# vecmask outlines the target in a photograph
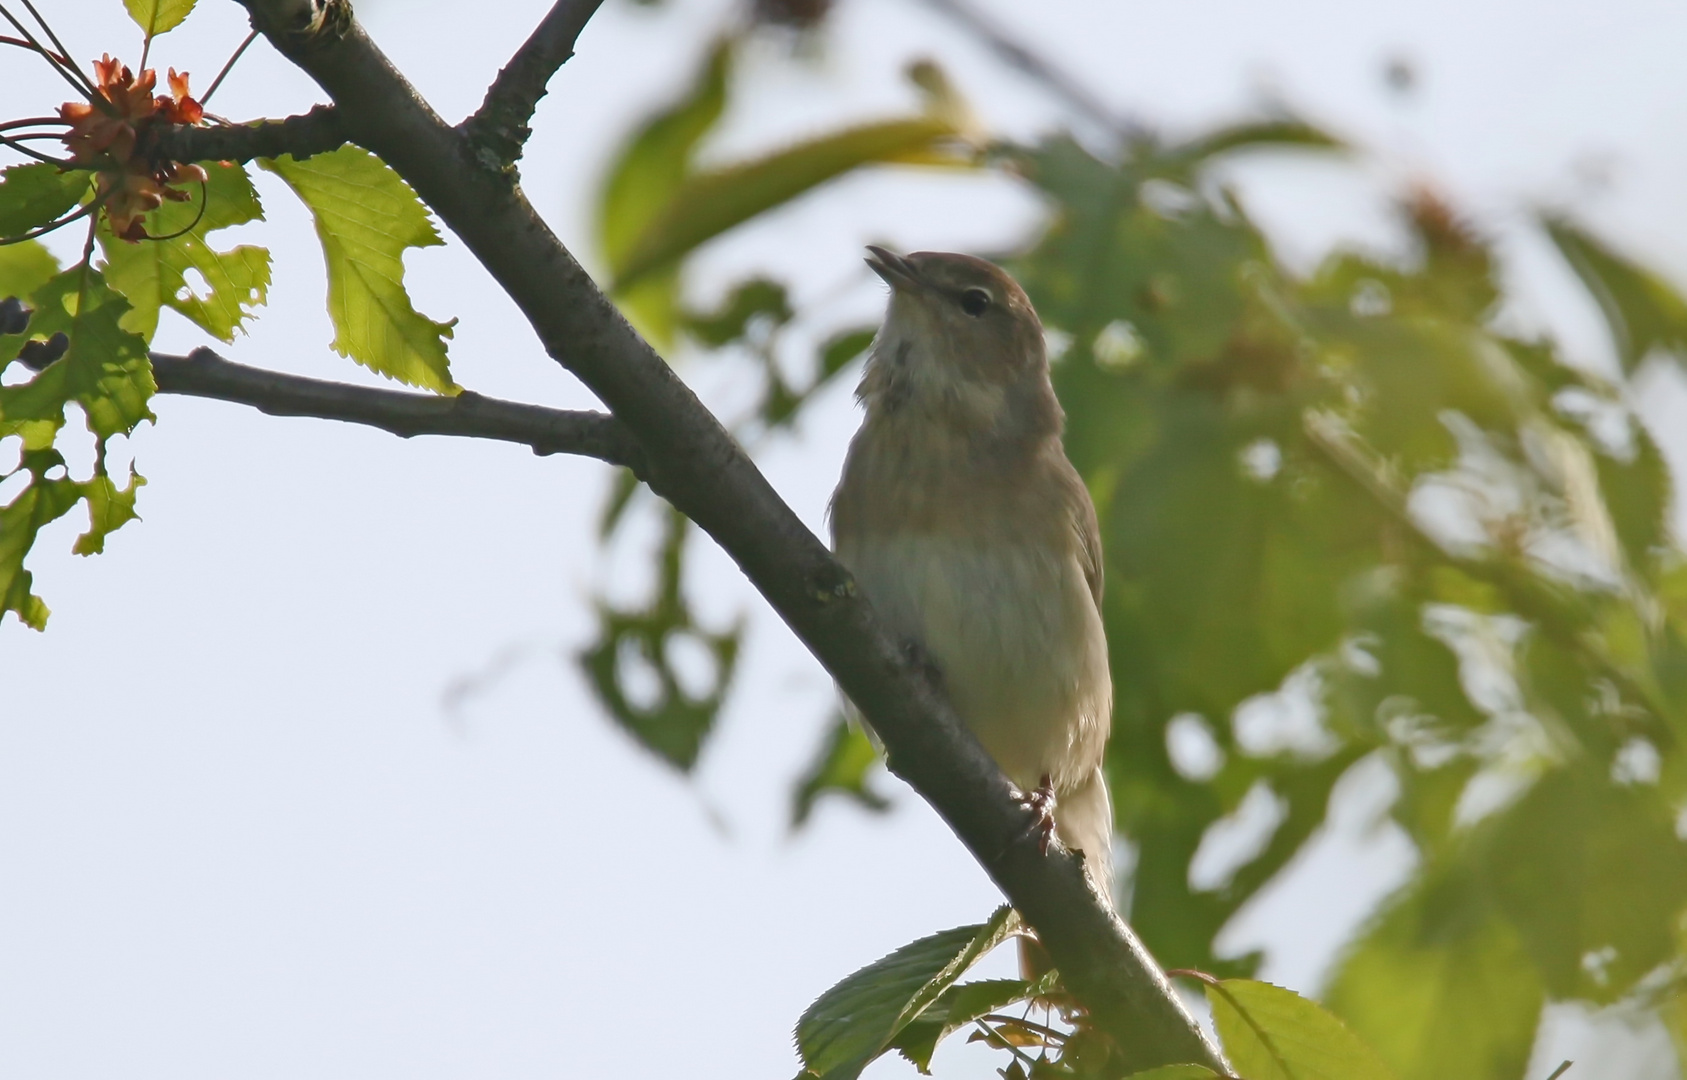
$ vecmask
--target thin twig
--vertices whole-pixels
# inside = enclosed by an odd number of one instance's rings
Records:
[[[66,55],[62,61],[42,45],[29,30],[4,5],[0,5],[0,13],[23,37],[34,50],[48,60],[49,64],[57,71],[81,94],[89,96],[90,100],[101,99],[92,83]]]
[[[563,453],[589,456],[644,472],[644,453],[628,430],[608,414],[561,410],[488,398],[467,391],[451,397],[346,384],[271,371],[231,362],[205,347],[183,356],[154,353],[150,356],[159,392],[221,400],[250,406],[270,415],[335,420],[374,427],[405,438],[423,435],[472,437],[525,445],[542,455]]]
[[[219,72],[199,101],[202,107],[208,102],[237,62],[248,48],[259,35],[259,31],[253,29],[247,36]]]
[[[478,154],[497,168],[511,167],[519,158],[532,129],[527,125],[554,72],[573,55],[575,40],[604,0],[557,0],[547,15],[491,83],[481,107],[458,127]]]
[[[73,164],[70,160],[56,158],[22,145],[23,137],[0,134],[0,144],[8,148],[41,162],[55,165],[65,169]]]
[[[96,199],[63,218],[14,237],[0,238],[0,247],[36,239],[66,226],[98,209],[100,204]]]

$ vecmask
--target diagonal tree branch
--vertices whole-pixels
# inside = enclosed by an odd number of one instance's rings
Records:
[[[249,405],[271,415],[330,419],[372,426],[405,438],[421,435],[467,436],[527,445],[540,455],[563,453],[583,455],[631,468],[639,476],[646,470],[643,450],[623,425],[607,414],[561,410],[488,398],[467,391],[452,397],[352,385],[270,371],[231,362],[205,347],[184,356],[152,353],[150,357],[159,392],[208,398]]]
[[[886,746],[890,767],[935,807],[1040,936],[1074,995],[1121,1047],[1123,1072],[1188,1061],[1224,1070],[1222,1058],[1200,1031],[1138,939],[1092,890],[1078,858],[1057,846],[1044,855],[1010,783],[930,684],[885,634],[846,571],[786,505],[720,424],[604,296],[529,204],[507,170],[489,168],[475,157],[460,134],[430,109],[357,25],[345,0],[245,0],[255,28],[320,84],[334,100],[349,138],[383,157],[462,240],[527,317],[548,353],[587,384],[644,446],[650,486],[713,536],[872,722]]]
[[[253,124],[203,127],[158,124],[147,127],[143,152],[154,160],[247,162],[256,157],[275,157],[285,154],[301,159],[338,148],[347,141],[337,112],[333,107],[318,105],[306,113],[275,121],[261,121]]]
[[[497,168],[513,167],[532,131],[528,125],[553,73],[572,56],[577,37],[604,0],[557,0],[551,10],[494,80],[480,108],[459,127],[484,164]]]

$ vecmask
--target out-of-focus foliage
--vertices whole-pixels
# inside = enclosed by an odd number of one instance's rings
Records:
[[[1398,208],[1407,244],[1392,254],[1337,249],[1308,275],[1287,270],[1215,165],[1243,151],[1329,155],[1338,142],[1304,123],[1273,121],[1228,127],[1176,142],[1143,136],[1106,155],[1066,137],[991,152],[992,165],[1022,177],[1046,198],[1047,225],[1007,262],[1031,294],[1058,349],[1054,378],[1068,413],[1067,449],[1089,483],[1102,518],[1109,585],[1105,607],[1117,698],[1108,765],[1120,831],[1135,850],[1119,894],[1130,918],[1163,963],[1240,978],[1260,959],[1215,954],[1218,932],[1318,834],[1335,785],[1361,761],[1388,766],[1400,790],[1388,813],[1419,850],[1420,869],[1348,948],[1327,989],[1332,1005],[1402,1079],[1521,1076],[1545,1002],[1638,1003],[1674,1021],[1687,897],[1687,851],[1678,832],[1687,713],[1687,568],[1668,526],[1674,484],[1657,445],[1632,410],[1629,378],[1687,350],[1687,303],[1670,284],[1559,214],[1538,223],[1605,313],[1621,375],[1607,379],[1551,341],[1500,327],[1503,282],[1482,232],[1427,187],[1406,192]],[[866,747],[834,727],[798,788],[798,821],[824,791],[862,798]],[[730,296],[719,322],[689,317],[692,341],[741,348],[736,312],[778,327],[793,316],[783,290],[760,281]],[[1263,836],[1216,880],[1190,872],[1205,837],[1241,821],[1245,800],[1274,809]],[[710,102],[685,155],[724,109],[725,65],[719,50],[689,103]],[[654,221],[656,199],[607,251],[619,272]],[[662,281],[676,313],[682,237],[635,290]],[[757,167],[790,170],[780,196],[804,174],[773,156]],[[685,163],[671,166],[665,199],[685,185]]]

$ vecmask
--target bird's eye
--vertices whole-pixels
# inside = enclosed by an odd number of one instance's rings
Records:
[[[968,289],[961,295],[960,306],[967,315],[974,317],[982,316],[991,305],[991,295],[985,290],[977,287]]]

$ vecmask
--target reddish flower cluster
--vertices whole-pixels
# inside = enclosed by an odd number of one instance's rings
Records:
[[[189,94],[187,73],[167,72],[171,95],[153,95],[157,75],[154,69],[144,69],[137,79],[128,67],[107,55],[94,63],[97,90],[104,102],[67,102],[59,108],[60,117],[71,126],[63,139],[76,163],[97,166],[98,195],[115,234],[132,242],[148,238],[140,218],[166,201],[188,201],[192,194],[170,185],[191,181],[205,182],[207,174],[200,165],[149,161],[136,153],[138,134],[148,123],[199,124],[204,109]]]

